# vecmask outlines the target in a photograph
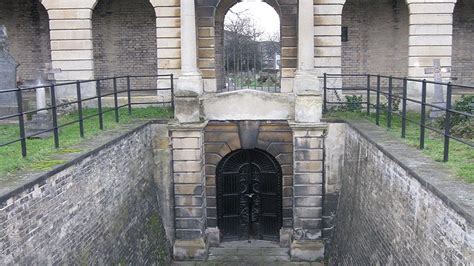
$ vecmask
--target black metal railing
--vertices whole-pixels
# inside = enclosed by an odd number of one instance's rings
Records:
[[[328,113],[334,107],[345,105],[351,108],[351,104],[359,105],[367,115],[372,115],[375,111],[375,123],[380,126],[382,113],[386,116],[386,126],[391,129],[394,116],[399,116],[401,120],[401,137],[406,139],[407,129],[407,123],[413,123],[419,127],[419,149],[425,149],[426,129],[441,135],[443,139],[443,162],[449,161],[449,154],[450,140],[454,140],[474,149],[474,144],[471,139],[467,140],[461,137],[452,134],[452,119],[454,115],[463,117],[467,119],[474,119],[473,113],[456,110],[453,105],[453,92],[457,91],[457,94],[474,94],[474,87],[448,83],[380,75],[362,74],[329,74],[325,73],[323,77],[323,112]],[[427,100],[428,94],[428,86],[431,91],[442,89],[443,93],[442,105],[436,104],[431,100]],[[437,119],[442,119],[442,128],[437,128],[431,125],[427,110],[431,108],[430,112],[437,112]],[[358,95],[356,103],[347,101],[351,99],[342,99],[342,96],[349,96],[344,92],[350,92],[349,95]],[[420,118],[415,120],[407,115],[411,110]],[[393,108],[395,103],[402,108]],[[383,104],[381,97],[386,97]],[[375,96],[375,103],[371,102]]]
[[[23,157],[27,157],[27,139],[35,137],[45,133],[52,132],[54,139],[54,144],[55,148],[59,148],[59,129],[77,123],[79,124],[79,136],[84,139],[84,121],[98,116],[99,126],[100,130],[104,130],[104,114],[110,112],[114,112],[115,123],[121,120],[119,110],[126,107],[130,116],[132,113],[132,107],[137,105],[160,106],[171,108],[173,114],[174,112],[174,83],[172,74],[165,75],[139,75],[117,76],[114,77],[63,83],[23,88],[18,87],[14,89],[0,91],[0,97],[9,93],[16,95],[16,104],[17,111],[0,117],[0,122],[18,123],[19,129],[19,138],[4,143],[0,143],[0,148],[9,145],[20,142],[21,146],[21,152]],[[52,127],[31,134],[27,134],[25,128],[25,116],[36,114],[42,111],[50,113],[52,120]],[[49,102],[47,106],[43,108],[26,109],[23,104],[24,100],[24,94],[34,92],[39,89],[44,89],[49,90]],[[169,80],[169,86],[162,88],[154,87],[156,88],[134,88],[133,80],[148,79],[153,78],[157,80]],[[58,109],[69,107],[77,105],[77,119],[73,121],[59,125],[58,120]],[[156,93],[157,101],[134,101],[135,93],[155,91]],[[59,89],[69,90],[68,96],[71,90],[75,90],[75,99],[62,102],[58,102],[57,93]],[[91,115],[84,116],[84,103],[97,100],[89,106],[97,107],[98,111]],[[113,97],[113,106],[109,108],[104,107],[104,100],[108,97]],[[112,92],[103,89],[103,85],[108,82],[111,82]],[[126,104],[119,104],[119,95],[126,95]],[[162,98],[158,97],[160,91],[164,92]],[[122,81],[122,86],[118,86],[118,81]],[[94,92],[91,94],[91,85]]]

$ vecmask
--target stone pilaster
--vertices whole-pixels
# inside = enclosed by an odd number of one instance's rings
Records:
[[[186,259],[203,260],[207,255],[207,249],[204,241],[205,227],[205,181],[203,171],[203,131],[206,124],[188,124],[186,125],[170,125],[173,162],[173,172],[175,212],[175,240],[173,252],[175,259],[181,260]]]
[[[433,74],[425,74],[425,68],[429,67],[433,67],[433,59],[441,59],[441,67],[450,67],[452,63],[452,35],[453,13],[456,0],[435,1],[413,0],[408,0],[409,12],[409,61],[408,78],[433,80]],[[421,92],[421,83],[417,84],[410,82],[408,84],[409,88],[408,92],[410,98],[420,98]],[[443,77],[446,82],[450,80],[450,73],[443,73]],[[428,99],[433,91],[432,86],[428,86]]]
[[[293,181],[294,208],[293,215],[294,225],[293,242],[291,246],[291,257],[295,260],[313,261],[323,257],[324,252],[324,248],[321,242],[322,222],[323,189],[324,149],[324,136],[326,131],[327,125],[322,123],[294,123],[290,125],[293,131],[294,153],[294,183]]]
[[[48,12],[50,23],[51,56],[53,68],[61,69],[61,73],[55,74],[55,79],[59,82],[63,82],[79,80],[88,80],[94,78],[93,50],[92,37],[92,23],[91,19],[92,15],[93,5],[93,1],[42,1]],[[70,87],[66,86],[58,87],[57,92],[58,97],[63,98],[74,97],[76,94],[75,89],[75,85]],[[88,88],[83,88],[83,96],[88,96],[95,95],[95,84],[91,83]]]

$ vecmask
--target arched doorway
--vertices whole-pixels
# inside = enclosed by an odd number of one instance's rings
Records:
[[[277,241],[279,238],[279,231],[282,226],[282,173],[280,165],[273,156],[263,150],[255,149],[242,149],[233,152],[224,157],[217,166],[216,174],[217,200],[217,220],[218,226],[223,236],[223,240],[256,239]]]

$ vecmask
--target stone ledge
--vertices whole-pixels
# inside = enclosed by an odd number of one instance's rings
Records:
[[[398,164],[411,175],[417,179],[420,183],[439,198],[447,205],[465,218],[470,224],[474,225],[474,185],[468,184],[460,180],[451,171],[441,164],[436,162],[429,158],[416,148],[408,146],[382,128],[364,121],[346,121],[349,127],[354,130],[370,143],[377,147],[385,155]]]

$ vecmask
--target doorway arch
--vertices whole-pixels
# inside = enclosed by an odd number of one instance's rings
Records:
[[[259,149],[239,149],[228,154],[220,161],[217,167],[216,172],[217,206],[217,220],[218,226],[223,236],[223,240],[232,240],[251,239],[270,240],[277,241],[279,238],[279,232],[282,226],[282,172],[281,167],[277,160],[267,152]]]

